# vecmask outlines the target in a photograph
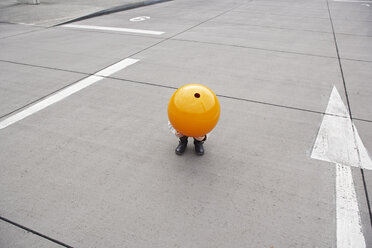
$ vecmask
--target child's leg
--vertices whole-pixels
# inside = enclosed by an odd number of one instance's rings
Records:
[[[194,138],[194,141],[195,151],[197,155],[203,155],[204,153],[204,149],[203,145],[205,140],[206,142],[207,136],[206,134],[204,137],[198,137]]]
[[[179,145],[176,147],[175,152],[177,155],[181,155],[185,152],[187,145],[188,141],[188,137],[186,136],[184,136],[179,138]]]

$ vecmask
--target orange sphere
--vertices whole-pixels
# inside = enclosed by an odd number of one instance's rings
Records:
[[[169,120],[175,130],[176,130],[184,135],[191,137],[198,137],[203,136],[210,132],[217,124],[220,114],[220,107],[219,102],[215,94],[208,88],[199,84],[189,84],[181,87],[172,95],[168,105],[168,114]]]

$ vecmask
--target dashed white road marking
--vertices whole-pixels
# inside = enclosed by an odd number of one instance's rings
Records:
[[[129,66],[139,61],[138,59],[128,58],[127,58],[112,65],[104,69],[103,69],[95,74],[94,75],[103,77],[107,77]]]
[[[55,103],[60,101],[69,96],[97,82],[112,74],[117,72],[139,61],[139,60],[131,58],[127,58],[104,69],[90,76],[83,79],[72,85],[71,85],[39,102],[7,118],[0,122],[0,129],[5,128],[45,108]]]
[[[349,113],[342,100],[336,88],[337,87],[333,87],[326,111],[312,151],[311,158],[330,162],[336,164],[336,211],[337,233],[337,248],[351,248],[355,247],[362,248],[366,248],[365,239],[362,230],[361,221],[354,184],[351,172],[351,166],[372,170],[372,162],[365,147],[364,146],[355,126],[352,122]]]
[[[129,19],[130,21],[135,22],[144,21],[150,19],[150,17],[148,16],[138,16],[140,17],[136,17]]]
[[[146,30],[138,29],[121,28],[113,27],[96,26],[86,25],[85,25],[65,24],[67,25],[63,25],[63,27],[81,29],[99,30],[110,31],[121,32],[138,33],[143,34],[160,35],[165,33],[161,31]]]

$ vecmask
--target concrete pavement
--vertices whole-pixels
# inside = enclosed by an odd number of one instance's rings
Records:
[[[89,19],[62,26],[48,28],[5,23],[0,25],[0,165],[0,247],[282,247],[372,247],[371,211],[372,173],[368,168],[372,150],[372,89],[370,83],[372,76],[372,52],[370,44],[372,6],[363,2],[242,0],[178,0]],[[173,154],[178,140],[168,131],[166,107],[175,89],[187,83],[200,83],[209,87],[218,95],[221,105],[221,119],[205,144],[206,154],[200,158],[193,153],[192,141],[183,157]],[[334,147],[324,148],[324,160],[314,159],[314,145],[319,139]],[[329,134],[317,135],[327,120],[331,120]],[[69,90],[88,81],[92,84],[70,95]],[[129,58],[137,61],[119,70],[113,70]],[[20,118],[6,127],[2,124],[15,117]],[[64,94],[58,102],[48,105],[55,97]],[[340,168],[350,169],[350,174],[340,174]],[[341,97],[332,97],[335,89]],[[155,34],[148,31],[160,31],[164,33]],[[42,110],[31,112],[41,105]]]
[[[60,0],[46,0],[40,1],[40,4],[36,5],[28,4],[16,1],[17,0],[2,0],[0,3],[0,23],[18,23],[36,26],[48,27],[57,25],[80,18],[84,18],[89,16],[100,15],[114,12],[133,8],[145,6],[170,0],[107,0],[103,1],[99,0],[77,0],[72,1]]]

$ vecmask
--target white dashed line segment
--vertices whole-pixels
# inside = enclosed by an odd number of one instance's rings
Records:
[[[164,32],[158,31],[149,30],[135,29],[124,28],[110,27],[98,26],[84,25],[66,24],[67,25],[63,25],[63,27],[81,29],[99,30],[108,31],[122,32],[137,33],[142,34],[159,35],[164,34]]]

